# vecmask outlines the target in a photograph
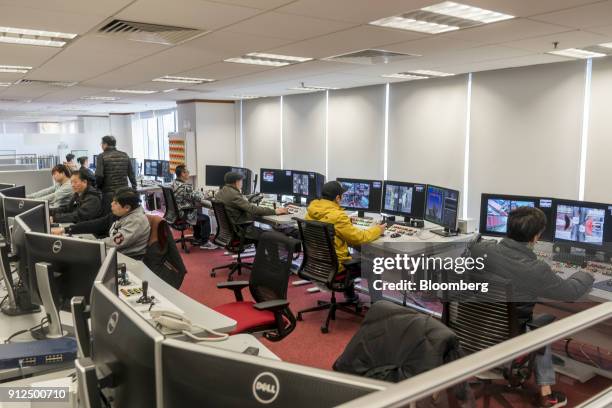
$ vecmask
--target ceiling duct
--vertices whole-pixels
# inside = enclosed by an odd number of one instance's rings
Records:
[[[97,32],[104,35],[133,41],[162,44],[167,45],[175,45],[192,39],[198,36],[205,34],[207,31],[197,29],[174,26],[162,25],[114,19],[101,27]]]
[[[25,79],[21,79],[14,83],[17,85],[32,85],[36,86],[37,85],[57,87],[69,87],[73,86],[77,84],[77,82],[50,81],[39,80]]]

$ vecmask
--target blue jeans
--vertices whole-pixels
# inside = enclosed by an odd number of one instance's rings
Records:
[[[556,383],[556,379],[552,356],[552,350],[551,345],[545,345],[544,354],[536,353],[535,357],[534,366],[535,376],[537,385],[541,386],[548,385],[553,385]],[[527,327],[526,332],[531,330]]]

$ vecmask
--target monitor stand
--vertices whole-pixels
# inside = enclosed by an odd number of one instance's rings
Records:
[[[15,316],[36,313],[40,312],[40,308],[36,305],[31,304],[29,300],[29,295],[25,290],[15,288],[8,258],[9,256],[9,249],[6,241],[0,241],[0,274],[4,280],[7,293],[7,299],[0,309],[1,312],[9,316]]]
[[[48,320],[48,327],[41,326],[41,328],[31,332],[33,338],[38,340],[47,339],[60,338],[67,334],[62,328],[59,311],[55,299],[57,299],[57,291],[55,285],[55,275],[51,264],[45,262],[35,263],[36,278],[40,295]]]
[[[454,231],[446,227],[442,229],[429,230],[433,233],[440,236],[445,237],[457,236],[458,234],[456,230]]]

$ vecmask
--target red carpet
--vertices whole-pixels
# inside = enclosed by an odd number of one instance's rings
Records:
[[[288,362],[330,370],[334,362],[358,328],[361,322],[360,318],[341,312],[337,313],[336,320],[331,322],[329,334],[321,334],[320,327],[326,315],[326,311],[307,314],[290,335],[280,342],[272,343],[262,338],[261,341],[283,360]],[[194,248],[189,255],[183,254],[183,258],[188,270],[181,291],[196,300],[210,307],[233,301],[233,291],[216,289],[216,283],[227,280],[227,271],[219,271],[214,279],[209,276],[211,267],[229,263],[229,257],[223,256],[223,250],[208,251]],[[574,406],[612,385],[611,381],[598,376],[583,385],[566,377],[560,376],[556,388],[566,393],[570,402],[567,406]],[[310,294],[305,290],[313,285],[296,287],[289,285],[288,298],[294,312],[315,305],[318,299],[326,299],[329,295],[324,292]],[[514,407],[534,407],[531,402],[509,397]],[[236,276],[236,280],[248,280],[248,272],[241,277]],[[250,294],[245,289],[245,298],[250,298]],[[492,401],[491,407],[498,407],[496,403]],[[291,280],[298,280],[297,276]]]

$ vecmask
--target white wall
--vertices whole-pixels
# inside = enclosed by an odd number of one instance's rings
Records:
[[[244,149],[244,165],[258,175],[261,168],[281,168],[281,139],[280,128],[281,124],[280,115],[280,97],[243,101],[243,127]]]
[[[117,149],[123,151],[133,158],[132,122],[132,115],[120,114],[109,114],[109,134],[114,136],[117,141]]]

